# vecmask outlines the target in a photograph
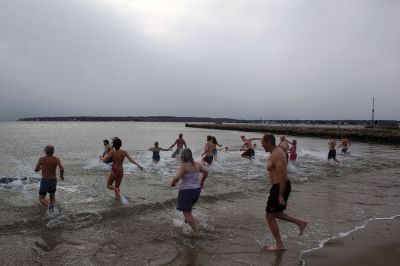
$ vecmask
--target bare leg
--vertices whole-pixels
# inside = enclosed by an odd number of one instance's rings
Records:
[[[116,198],[120,198],[120,188],[119,188],[122,181],[122,177],[123,179],[122,175],[121,177],[116,178],[115,183],[115,194]]]
[[[47,199],[46,200],[46,195],[39,195],[39,201],[43,206],[47,208],[49,203]]]
[[[283,243],[280,236],[279,226],[278,225],[275,218],[275,214],[269,213],[267,213],[266,216],[267,221],[269,225],[271,233],[272,233],[275,239],[276,244],[274,245],[269,246],[265,247],[266,250],[273,251],[283,250],[284,248]]]
[[[276,218],[296,224],[299,228],[299,234],[300,236],[303,234],[304,230],[306,227],[308,223],[306,221],[300,220],[290,216],[287,214],[283,212],[279,213],[276,213],[274,214]]]
[[[196,222],[191,212],[183,212],[183,214],[185,218],[185,222],[189,223],[189,224],[195,233],[198,230]]]
[[[50,193],[50,205],[55,206],[55,193]]]
[[[107,188],[111,190],[115,190],[115,186],[114,188],[113,184],[116,178],[113,172],[110,172],[107,182]]]

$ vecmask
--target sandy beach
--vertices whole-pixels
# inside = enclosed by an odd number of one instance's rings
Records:
[[[323,265],[327,266],[332,265],[374,266],[381,265],[389,266],[394,265],[399,265],[400,257],[400,217],[390,220],[375,220],[368,222],[365,228],[355,231],[347,236],[330,240],[326,243],[322,249],[316,250],[305,254],[304,259],[307,266],[319,265]]]

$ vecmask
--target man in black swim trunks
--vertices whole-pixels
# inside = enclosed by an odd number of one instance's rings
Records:
[[[328,142],[329,149],[328,156],[328,160],[334,159],[333,160],[338,163],[340,162],[336,159],[336,140],[332,137],[330,135]]]
[[[268,199],[266,210],[266,218],[276,242],[274,245],[266,246],[265,249],[271,251],[276,251],[284,249],[283,243],[280,236],[279,227],[276,219],[287,221],[296,224],[299,228],[301,236],[307,226],[307,222],[294,218],[285,213],[284,213],[291,190],[291,184],[287,177],[287,162],[285,152],[276,146],[275,138],[273,134],[267,133],[262,137],[262,146],[264,147],[265,151],[271,153],[268,159],[267,168],[269,172],[270,180],[272,185]]]

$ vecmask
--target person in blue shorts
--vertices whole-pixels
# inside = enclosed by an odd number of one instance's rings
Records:
[[[212,136],[208,135],[210,136],[207,136],[207,142],[206,142],[204,147],[204,151],[202,154],[202,162],[204,162],[208,164],[209,165],[211,165],[214,159],[214,153],[216,149],[216,144],[214,144],[212,140]]]
[[[207,169],[198,162],[194,162],[191,150],[187,148],[183,150],[181,157],[182,163],[176,175],[171,182],[171,187],[175,187],[180,180],[180,188],[178,196],[178,205],[177,210],[182,211],[185,218],[185,222],[189,224],[194,231],[198,231],[198,227],[194,218],[192,215],[192,210],[193,206],[197,201],[199,197],[205,181],[208,175]],[[200,179],[200,172],[202,175]]]
[[[54,147],[51,145],[49,145],[44,148],[45,156],[41,157],[38,162],[35,168],[35,172],[41,171],[42,177],[40,182],[39,195],[39,202],[49,210],[49,212],[54,212],[55,200],[55,195],[57,183],[56,172],[58,166],[60,170],[60,179],[64,181],[64,168],[59,158],[53,156],[54,152]],[[46,198],[48,192],[50,196],[50,203]]]

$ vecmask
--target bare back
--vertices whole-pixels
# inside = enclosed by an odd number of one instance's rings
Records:
[[[335,149],[336,145],[336,141],[334,139],[330,139],[328,143],[329,147],[330,151],[331,150]]]
[[[253,149],[252,141],[250,139],[246,139],[244,143],[244,145],[246,148],[247,149]]]
[[[271,153],[268,159],[267,166],[267,170],[269,171],[270,181],[273,184],[277,184],[281,182],[282,181],[286,181],[287,179],[287,162],[285,153],[279,148],[275,148]]]
[[[56,178],[56,171],[58,165],[63,171],[63,166],[62,166],[60,161],[57,157],[53,156],[45,156],[40,158],[36,167],[35,171],[37,172],[41,170],[42,178]]]
[[[113,166],[118,167],[116,168],[122,169],[123,167],[123,162],[126,156],[127,152],[123,150],[119,149],[121,150],[116,150],[111,153],[111,157],[113,162]]]
[[[178,149],[182,149],[185,144],[185,140],[182,138],[178,138],[176,141],[177,147]]]
[[[205,151],[207,155],[213,155],[215,148],[216,150],[216,146],[215,144],[211,142],[207,142],[205,145]]]

